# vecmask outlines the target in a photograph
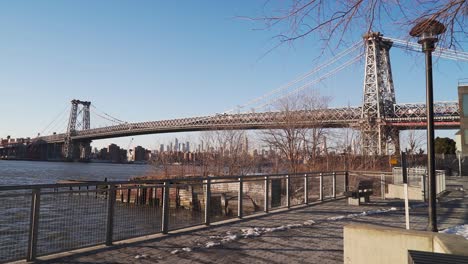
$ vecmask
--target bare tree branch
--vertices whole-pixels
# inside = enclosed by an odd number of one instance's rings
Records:
[[[373,0],[345,0],[337,1],[315,0],[290,0],[288,5],[283,0],[280,4],[288,7],[284,10],[276,11],[268,11],[269,6],[274,6],[277,1],[265,1],[264,6],[266,15],[261,17],[247,18],[253,21],[264,23],[265,29],[280,29],[276,37],[279,41],[279,45],[290,43],[315,33],[327,44],[337,41],[337,45],[341,45],[348,35],[352,35],[364,28],[368,32],[359,32],[360,36],[372,31],[398,30],[402,32],[398,37],[408,37],[408,31],[422,18],[437,20],[446,25],[447,31],[440,37],[443,45],[452,48],[461,47],[460,42],[465,41],[467,35],[466,28],[466,16],[468,16],[468,0],[448,0],[444,1],[426,0],[409,1],[397,0],[393,1]]]

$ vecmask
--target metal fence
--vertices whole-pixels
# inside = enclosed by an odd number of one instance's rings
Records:
[[[350,188],[357,188],[359,181],[364,180],[368,180],[372,181],[373,189],[373,195],[371,196],[382,198],[380,199],[385,199],[385,195],[388,191],[388,185],[394,183],[393,176],[391,172],[378,172],[356,171],[350,171],[348,178],[349,183],[348,184]]]
[[[197,177],[143,181],[93,182],[19,186],[0,186],[0,262],[13,261],[23,259],[31,261],[41,256],[101,244],[111,245],[115,241],[158,233],[166,233],[172,230],[203,224],[208,225],[213,222],[266,212],[271,210],[335,198],[348,189],[348,172],[310,172],[308,173],[210,177]]]
[[[423,194],[427,199],[428,182],[427,177],[427,172],[426,168],[407,168],[408,186],[420,187]],[[446,178],[445,170],[436,170],[436,193],[438,194],[446,190],[446,185],[445,176]],[[402,184],[403,182],[402,167],[394,167],[393,172],[394,184]]]

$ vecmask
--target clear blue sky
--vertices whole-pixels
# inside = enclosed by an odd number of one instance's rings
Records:
[[[274,30],[256,30],[263,25],[236,18],[240,16],[260,16],[264,1],[116,1],[104,0],[96,1],[0,1],[0,96],[1,100],[0,123],[0,137],[33,137],[68,106],[71,99],[89,100],[100,109],[128,122],[156,120],[219,113],[246,102],[280,86],[314,67],[320,61],[330,57],[327,51],[320,59],[321,47],[313,36],[275,49],[264,56],[277,42],[273,38],[278,32]],[[398,102],[421,102],[425,99],[423,58],[422,54],[411,54],[392,48],[393,73]],[[331,106],[360,105],[362,95],[363,65],[359,64],[317,87],[323,94],[335,97]],[[457,79],[468,77],[467,64],[441,60],[435,61],[435,100],[457,100]],[[152,136],[135,137],[135,143],[149,147],[177,135]],[[407,32],[385,32],[386,35],[403,38],[407,36]],[[355,29],[356,34],[351,42],[359,40],[363,30]],[[125,147],[130,139],[111,140]],[[109,141],[97,141],[96,146],[106,145]]]

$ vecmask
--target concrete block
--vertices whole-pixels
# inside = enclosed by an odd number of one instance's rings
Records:
[[[359,206],[360,204],[360,200],[361,199],[357,198],[348,197],[348,205],[350,205]]]
[[[433,238],[431,234],[420,234],[416,231],[395,228],[391,228],[371,225],[353,224],[344,227],[344,263],[349,264],[358,264],[377,263],[382,264],[407,263],[408,259],[407,251],[408,249],[424,251],[432,251],[433,245]]]
[[[387,198],[391,198],[404,199],[404,191],[403,184],[388,184],[388,193],[386,193],[385,197]],[[408,186],[408,194],[409,200],[414,200],[423,201],[424,199],[422,190],[420,187]]]
[[[344,263],[348,264],[355,263],[363,264],[372,263],[388,264],[399,263],[408,263],[408,250],[414,250],[468,256],[468,241],[461,236],[422,231],[410,230],[365,224],[351,224],[344,227]]]

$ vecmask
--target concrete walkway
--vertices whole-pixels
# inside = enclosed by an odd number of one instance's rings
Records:
[[[275,213],[252,219],[177,234],[173,234],[140,242],[98,249],[91,251],[45,261],[42,263],[271,263],[343,263],[343,226],[352,222],[367,223],[404,228],[404,211],[400,208],[404,205],[399,201],[389,201],[375,200],[364,206],[348,206],[344,199],[291,210],[279,213]],[[439,205],[439,229],[443,229],[451,226],[468,223],[468,195],[461,191],[454,191],[444,198]],[[427,223],[427,208],[420,203],[410,211],[412,229],[425,230]],[[364,210],[373,214],[363,215]]]

